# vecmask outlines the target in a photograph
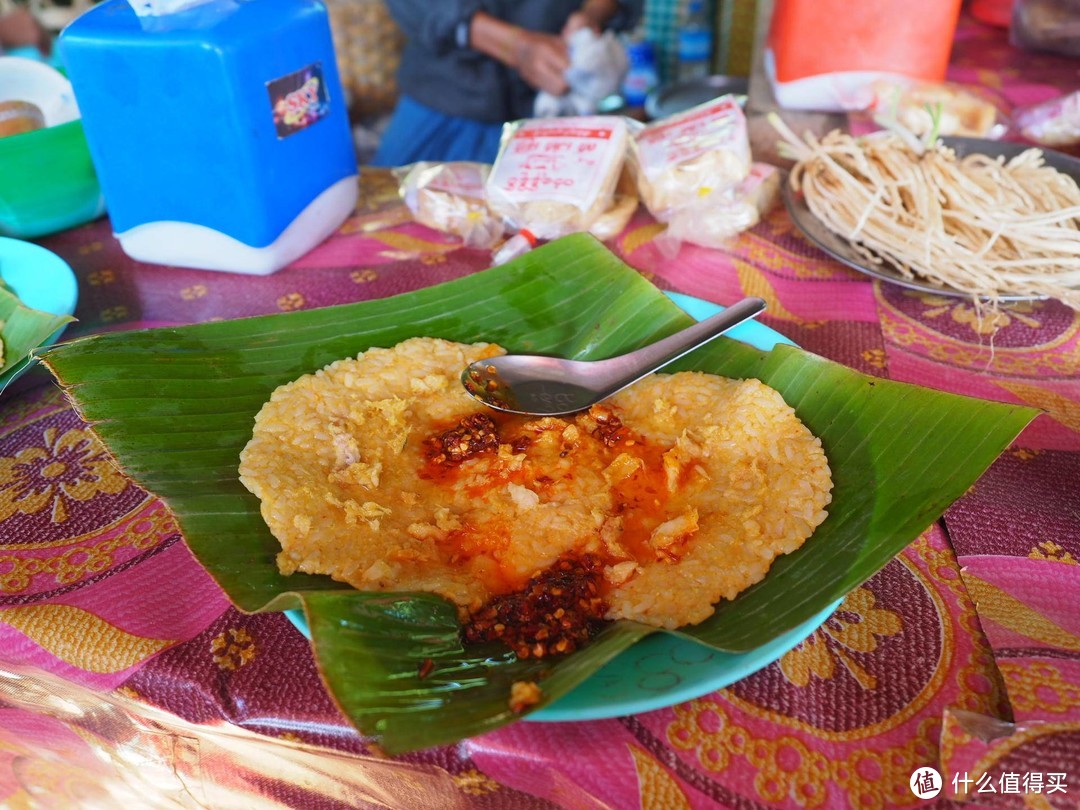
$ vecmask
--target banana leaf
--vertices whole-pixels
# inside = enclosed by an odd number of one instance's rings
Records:
[[[32,362],[30,355],[31,350],[42,345],[48,338],[74,319],[66,315],[58,315],[27,307],[7,285],[0,280],[0,339],[2,343],[2,359],[0,363],[0,392]]]
[[[547,706],[653,629],[630,622],[612,623],[585,648],[561,659],[520,660],[498,645],[462,648],[455,608],[439,596],[358,592],[320,576],[279,574],[274,558],[280,547],[260,518],[258,502],[237,480],[238,455],[252,434],[253,417],[276,386],[373,346],[389,346],[413,335],[468,342],[488,339],[514,351],[597,359],[627,351],[686,326],[691,319],[652,285],[588,235],[576,235],[551,243],[499,268],[389,299],[224,322],[94,336],[54,347],[41,355],[72,401],[132,478],[164,499],[176,515],[190,549],[239,608],[248,612],[303,607],[325,685],[347,716],[391,754],[450,743],[520,719],[508,706],[508,690],[514,681],[538,681]],[[777,389],[822,442],[834,474],[834,497],[827,519],[800,550],[777,561],[764,581],[719,606],[713,618],[680,632],[718,649],[748,652],[814,616],[880,570],[968,488],[1037,412],[874,378],[787,345],[765,353],[733,340],[721,339],[679,361],[678,368],[759,378]]]

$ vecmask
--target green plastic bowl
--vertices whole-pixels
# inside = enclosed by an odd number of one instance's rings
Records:
[[[90,157],[81,120],[73,121],[17,135],[0,138],[0,235],[21,238],[34,238],[70,228],[101,216],[105,210],[103,195]]]

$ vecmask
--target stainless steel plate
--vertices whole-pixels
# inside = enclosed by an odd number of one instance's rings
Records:
[[[788,211],[797,227],[816,245],[837,260],[863,273],[910,289],[947,296],[968,297],[967,293],[923,279],[908,278],[892,262],[884,261],[880,264],[869,263],[856,249],[851,241],[831,231],[810,211],[802,195],[794,192],[786,182],[782,185],[782,195]],[[955,149],[959,157],[969,154],[983,154],[993,157],[1003,156],[1007,160],[1029,149],[1030,145],[974,138],[948,137],[942,139],[947,145]],[[1044,148],[1043,153],[1046,164],[1072,177],[1080,184],[1080,159]],[[1035,300],[1041,297],[1022,295],[1001,295],[998,300],[1005,301]]]
[[[646,114],[652,119],[663,118],[683,111],[724,95],[731,94],[742,97],[740,104],[744,101],[749,87],[748,78],[723,75],[710,75],[698,79],[679,81],[659,87],[647,96],[645,107]]]

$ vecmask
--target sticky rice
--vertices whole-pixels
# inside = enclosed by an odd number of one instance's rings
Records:
[[[628,618],[667,628],[702,622],[721,599],[730,599],[765,576],[774,558],[798,549],[825,518],[833,482],[823,448],[776,391],[755,380],[733,380],[695,372],[650,376],[590,411],[567,418],[514,417],[491,412],[465,394],[458,376],[469,362],[503,353],[500,347],[416,337],[391,348],[375,348],[279,387],[256,417],[253,435],[241,455],[240,481],[260,499],[262,516],[283,548],[276,560],[283,573],[325,574],[364,590],[433,592],[454,601],[466,618],[494,598],[520,591],[535,577],[565,559],[597,560],[606,619]]]

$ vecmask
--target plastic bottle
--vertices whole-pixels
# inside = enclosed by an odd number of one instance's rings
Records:
[[[679,31],[678,40],[678,76],[681,81],[701,78],[710,74],[713,44],[713,34],[703,0],[689,0],[684,21]]]
[[[629,64],[629,68],[622,85],[622,94],[627,107],[643,107],[649,94],[658,84],[659,80],[656,62],[655,49],[652,43],[643,39],[635,38],[628,42],[626,47]]]

